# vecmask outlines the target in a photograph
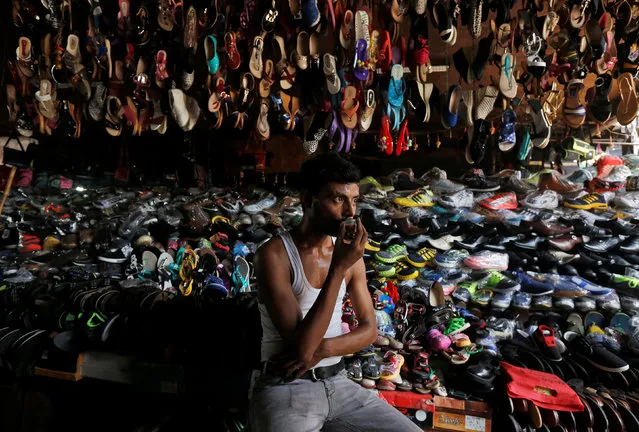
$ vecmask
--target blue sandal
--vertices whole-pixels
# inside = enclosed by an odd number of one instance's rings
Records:
[[[391,79],[389,85],[387,99],[388,99],[387,110],[387,114],[392,126],[392,130],[396,131],[398,130],[406,115],[406,109],[404,105],[404,94],[406,90],[406,83],[403,74],[403,67],[399,64],[397,64],[392,67],[391,74]]]

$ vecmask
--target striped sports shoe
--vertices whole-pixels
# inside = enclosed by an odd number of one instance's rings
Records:
[[[434,198],[434,194],[429,190],[421,189],[405,197],[397,197],[392,201],[396,204],[405,207],[432,207],[435,203]]]

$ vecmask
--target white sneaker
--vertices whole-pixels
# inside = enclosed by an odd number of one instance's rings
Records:
[[[267,197],[255,203],[244,206],[243,211],[252,215],[261,212],[270,207],[274,205],[278,200],[274,197]]]
[[[529,195],[523,200],[523,204],[527,207],[537,209],[554,209],[558,207],[559,203],[559,196],[557,192],[550,190],[539,190]]]
[[[629,192],[616,196],[614,200],[614,204],[619,207],[626,208],[639,208],[639,192]]]
[[[474,195],[472,191],[466,190],[461,190],[461,191],[448,195],[440,195],[436,200],[443,206],[455,208],[465,207],[469,208],[474,206]]]

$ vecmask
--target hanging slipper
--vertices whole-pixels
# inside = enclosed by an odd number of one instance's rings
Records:
[[[260,79],[263,74],[263,57],[264,42],[262,36],[256,36],[253,40],[253,45],[251,55],[251,59],[249,62],[249,69],[255,78]]]
[[[158,9],[157,16],[158,24],[162,30],[169,32],[172,31],[176,22],[175,16],[177,7],[183,7],[181,2],[176,3],[174,0],[158,0]]]
[[[514,77],[514,71],[516,67],[516,60],[514,55],[507,53],[502,56],[501,63],[501,72],[499,84],[500,90],[504,97],[511,99],[517,96],[518,85]]]
[[[542,32],[542,36],[544,40],[547,40],[554,31],[560,19],[559,15],[554,11],[550,10],[548,13],[544,21]]]
[[[216,38],[212,35],[207,35],[204,41],[204,46],[206,62],[207,63],[208,73],[212,75],[216,74],[219,68],[219,58],[217,52],[217,42]]]
[[[321,68],[320,54],[319,41],[319,35],[316,33],[311,33],[309,40],[309,68],[315,72],[319,72]]]
[[[231,31],[226,33],[225,38],[225,45],[227,56],[227,64],[230,70],[236,70],[240,67],[241,63],[241,57],[239,52],[237,49],[237,38],[236,33]]]
[[[560,89],[557,81],[553,81],[550,90],[546,93],[547,95],[543,105],[545,111],[549,121],[552,122],[556,119],[562,108],[564,104],[564,93],[563,89]]]
[[[629,73],[622,73],[617,79],[621,99],[618,105],[617,112],[617,119],[620,124],[625,126],[631,123],[636,118],[639,107],[635,86],[634,77]]]
[[[57,103],[55,90],[49,80],[44,79],[40,81],[40,89],[35,94],[35,98],[37,102],[37,106],[40,113],[46,118],[54,121],[58,119],[58,112],[56,107]]]
[[[259,84],[259,94],[262,98],[266,98],[269,96],[273,82],[274,65],[272,59],[267,59],[264,63],[263,73],[262,78]]]
[[[551,125],[547,118],[540,101],[535,99],[530,99],[527,101],[532,112],[534,134],[532,138],[532,145],[537,148],[544,149],[548,145],[551,134]]]
[[[565,92],[564,119],[569,126],[573,128],[578,128],[584,123],[586,114],[585,108],[580,100],[582,91],[584,88],[583,80],[571,80],[567,86]]]
[[[380,69],[384,72],[386,72],[390,69],[392,62],[392,51],[390,35],[388,31],[381,32],[381,37],[380,41],[381,43],[380,47],[378,51],[377,64]]]
[[[492,111],[496,100],[499,94],[499,90],[493,86],[488,86],[480,88],[477,92],[477,99],[479,102],[476,109],[476,119],[485,119]]]
[[[358,39],[356,45],[356,50],[354,66],[353,75],[359,80],[363,82],[367,80],[369,73],[369,64],[367,60],[367,41],[364,39]]]
[[[319,146],[320,141],[327,135],[328,129],[333,120],[333,116],[332,112],[326,113],[321,113],[321,112],[304,117],[304,135],[303,148],[306,154],[312,154],[316,152]]]
[[[347,49],[351,48],[353,43],[354,33],[354,16],[352,11],[348,10],[345,14],[340,29],[339,38],[342,48]]]
[[[404,78],[403,66],[397,64],[392,67],[391,74],[387,96],[388,101],[387,108],[387,114],[392,125],[392,130],[398,130],[406,114],[406,110],[404,104],[404,96],[406,89],[406,82]]]
[[[32,56],[32,44],[30,39],[24,36],[20,37],[18,42],[18,46],[16,50],[16,58],[17,60],[16,65],[20,75],[26,78],[32,78],[35,74],[34,64],[34,60]]]
[[[307,32],[303,31],[298,34],[297,39],[297,48],[294,53],[297,66],[300,70],[305,70],[308,68],[310,51],[309,48],[310,38]]]
[[[396,156],[400,156],[403,151],[409,150],[411,146],[411,142],[409,133],[408,128],[408,121],[409,120],[405,119],[400,127],[396,145],[395,146],[395,152]]]
[[[357,89],[352,86],[347,86],[344,92],[344,98],[342,102],[341,109],[341,116],[342,122],[346,128],[351,129],[355,128],[358,122],[357,111],[359,107],[359,102],[357,99]]]
[[[602,29],[600,26],[598,20],[591,19],[586,23],[585,30],[585,39],[591,51],[592,58],[596,60],[601,58],[603,54],[606,50],[606,43]]]
[[[168,123],[167,116],[162,112],[160,100],[155,98],[153,101],[153,114],[150,121],[150,126],[151,130],[155,131],[162,135],[166,133],[168,127]]]
[[[427,80],[427,75],[430,64],[430,60],[428,44],[428,40],[420,35],[416,39],[414,47],[414,53],[413,55],[415,63],[416,69],[416,79],[420,82],[425,83]]]
[[[468,135],[470,138],[466,147],[465,158],[468,163],[472,165],[479,165],[484,159],[487,147],[488,140],[491,134],[491,130],[490,123],[483,119],[478,119],[474,122],[474,126],[468,131]]]
[[[262,30],[266,33],[270,33],[274,31],[277,17],[279,13],[276,4],[276,0],[271,0],[271,7],[267,8],[265,13],[262,19]]]
[[[393,141],[391,133],[389,119],[387,115],[383,115],[381,120],[380,133],[378,144],[380,151],[382,151],[388,155],[391,155],[393,152]]]
[[[167,54],[165,50],[159,50],[156,55],[155,59],[156,63],[155,78],[156,85],[160,88],[165,88],[165,80],[169,77],[166,66],[167,64]]]
[[[466,127],[472,127],[474,123],[473,118],[474,94],[473,89],[462,91],[462,100],[460,104],[459,113],[460,118]]]
[[[444,126],[448,128],[456,126],[458,119],[458,110],[461,99],[462,91],[460,85],[452,85],[449,90],[447,101],[444,105],[444,109],[442,111],[442,119]]]
[[[499,137],[498,144],[500,150],[505,152],[513,149],[516,144],[516,127],[517,117],[515,112],[511,109],[508,109],[503,112],[502,117],[502,125],[500,131]]]
[[[263,100],[260,104],[260,109],[259,114],[257,118],[256,125],[256,129],[259,139],[266,140],[270,138],[270,126],[268,122],[268,118],[269,106],[267,101]]]
[[[103,120],[105,115],[105,103],[107,96],[107,90],[102,82],[98,82],[95,89],[93,96],[89,104],[88,111],[89,115],[94,121],[98,122]]]
[[[341,82],[337,74],[336,65],[336,59],[332,54],[326,53],[323,58],[323,70],[325,75],[326,81],[326,85],[327,89],[330,94],[335,95],[339,93],[341,89]]]
[[[590,114],[597,122],[604,123],[609,120],[612,114],[612,104],[609,100],[609,96],[612,86],[612,76],[608,74],[604,74],[597,78],[595,85],[595,96],[590,106],[591,107]]]
[[[376,99],[374,90],[368,89],[366,92],[365,100],[365,104],[359,116],[359,125],[360,131],[367,131],[370,127],[376,106]]]
[[[282,100],[282,107],[281,105],[283,111],[280,115],[280,120],[283,126],[283,129],[287,131],[292,130],[294,122],[291,111],[291,107],[292,97],[288,93],[284,92],[280,92],[281,102]]]
[[[117,23],[118,32],[121,36],[125,36],[130,26],[130,5],[129,0],[119,0],[119,11],[117,15],[118,25]]]
[[[418,83],[418,91],[424,105],[424,115],[422,119],[422,123],[427,123],[430,121],[431,113],[430,102],[430,98],[433,92],[434,86],[432,83]]]
[[[363,39],[367,42],[367,46],[370,41],[369,17],[367,12],[363,10],[360,10],[355,13],[354,18],[355,33],[354,38],[355,41],[360,41],[358,40]]]

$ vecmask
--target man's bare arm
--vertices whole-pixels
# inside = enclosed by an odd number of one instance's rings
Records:
[[[349,282],[348,289],[353,306],[358,319],[358,327],[350,333],[333,338],[324,339],[318,348],[318,357],[323,358],[335,356],[341,356],[354,353],[369,345],[374,342],[377,336],[377,328],[376,319],[370,296],[367,287],[364,261],[360,260],[353,268],[353,273]]]

